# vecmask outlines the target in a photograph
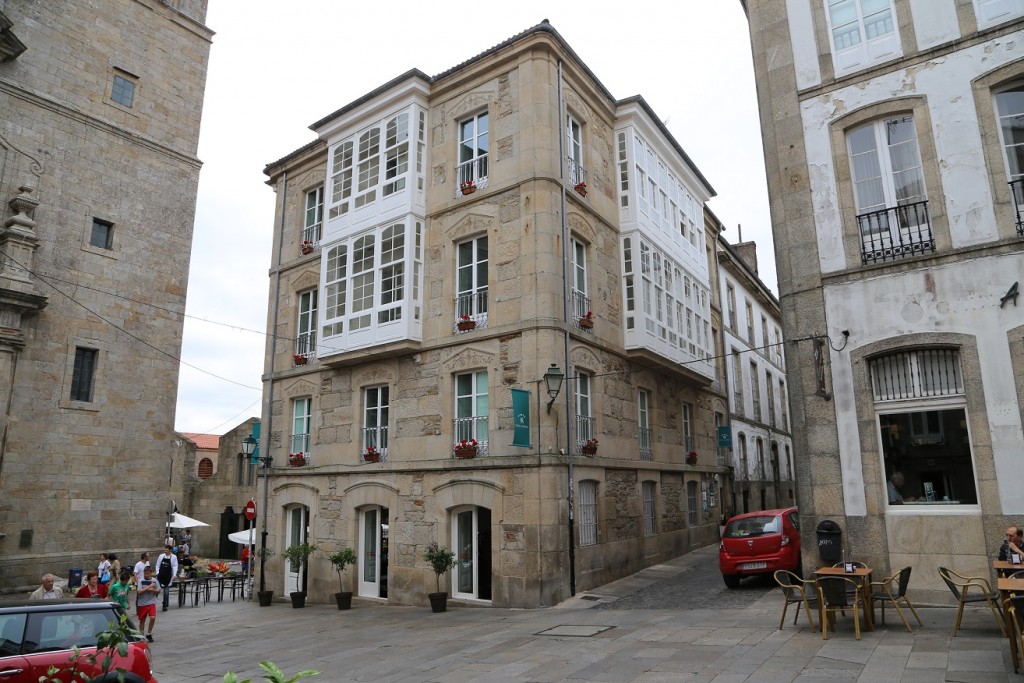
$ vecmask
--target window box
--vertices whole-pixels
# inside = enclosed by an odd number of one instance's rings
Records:
[[[467,315],[463,315],[457,322],[457,329],[460,331],[469,331],[475,329],[477,325],[476,321],[472,319]]]
[[[293,361],[295,366],[300,366],[308,364],[308,359],[305,355],[299,354],[294,354],[293,357]]]
[[[599,445],[599,440],[595,438],[591,438],[582,444],[581,448],[581,452],[585,455],[592,456],[596,455],[597,450]]]
[[[587,192],[587,186],[585,182],[579,182],[574,186],[574,190],[582,196],[586,198]]]
[[[307,465],[307,458],[305,454],[300,452],[301,453],[297,453],[289,454],[288,458],[288,462],[290,467],[301,467]]]
[[[369,447],[362,455],[364,462],[378,462],[380,458],[380,451],[379,451],[372,447]]]
[[[467,195],[471,194],[475,192],[477,188],[473,180],[468,180],[460,183],[460,188],[462,195]]]
[[[478,451],[478,443],[476,439],[466,440],[465,439],[454,443],[454,455],[458,458],[475,458]]]
[[[581,328],[586,329],[592,329],[594,325],[593,316],[592,311],[588,311],[578,319],[578,323]]]
[[[314,250],[315,246],[313,242],[309,240],[304,240],[300,245],[300,250],[301,254],[306,255],[311,254]]]
[[[691,465],[697,465],[697,453],[694,451],[690,451],[686,456],[685,460],[686,464]]]

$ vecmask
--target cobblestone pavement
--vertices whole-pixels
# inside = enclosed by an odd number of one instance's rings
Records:
[[[1013,674],[1008,645],[987,609],[969,608],[959,637],[950,637],[955,609],[919,608],[925,626],[909,633],[890,611],[889,622],[855,640],[850,617],[839,617],[839,631],[826,640],[802,618],[778,630],[781,602],[778,592],[763,585],[745,585],[732,592],[718,586],[716,548],[698,551],[577,596],[553,608],[531,610],[451,606],[445,614],[432,614],[427,606],[399,607],[357,601],[352,610],[339,612],[333,605],[311,605],[297,611],[280,600],[268,609],[238,600],[159,612],[152,649],[159,683],[218,683],[229,670],[260,681],[259,660],[272,660],[290,674],[309,667],[323,672],[310,683],[361,681],[403,682],[524,681],[532,683],[676,683],[818,683],[842,681],[865,683],[1024,683],[1024,677]],[[723,606],[717,598],[740,601],[738,606]],[[717,587],[702,591],[700,576]]]

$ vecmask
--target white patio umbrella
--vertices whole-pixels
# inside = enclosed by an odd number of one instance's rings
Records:
[[[171,515],[171,520],[168,526],[172,528],[210,527],[210,525],[182,514],[176,512]]]
[[[254,545],[258,535],[255,529],[251,530],[243,530],[231,533],[227,536],[229,540],[235,543],[243,545]]]

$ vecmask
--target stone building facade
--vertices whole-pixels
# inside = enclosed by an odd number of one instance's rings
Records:
[[[349,545],[360,555],[355,592],[363,598],[424,604],[436,581],[422,555],[430,542],[454,548],[458,562],[444,583],[453,600],[523,608],[554,604],[566,597],[717,540],[723,467],[717,458],[713,412],[725,409],[716,372],[713,285],[702,208],[714,191],[641,97],[615,100],[550,25],[543,23],[435,77],[411,70],[312,125],[319,139],[266,167],[277,198],[261,448],[274,459],[270,484],[270,547],[277,551],[307,539],[327,552]],[[279,562],[268,563],[268,585],[283,593],[303,584],[313,600],[328,601],[338,579],[322,556],[300,577]],[[554,366],[568,379],[550,400],[542,377]],[[698,457],[687,463],[687,437]]]
[[[795,505],[795,482],[781,322],[778,299],[758,277],[756,243],[744,242],[732,245],[719,232],[717,250],[720,295],[724,315],[723,332],[724,355],[722,365],[727,376],[726,385],[729,389],[729,424],[732,446],[730,463],[733,468],[732,508],[738,513]]]
[[[43,571],[66,575],[69,566],[93,567],[99,552],[113,550],[127,556],[160,542],[169,497],[175,498],[173,429],[183,317],[200,161],[196,157],[211,32],[204,25],[206,0],[114,0],[54,2],[27,1],[0,4],[0,196],[2,200],[0,291],[0,496],[0,583],[6,591],[37,584]]]
[[[1018,0],[895,0],[834,3],[815,0],[747,0],[769,184],[790,385],[799,499],[808,542],[819,519],[832,518],[843,527],[847,554],[885,573],[911,564],[916,588],[945,591],[934,568],[943,565],[967,575],[986,575],[1007,525],[1022,521],[1024,472],[1019,465],[1024,419],[1024,310],[1015,297],[1024,263],[1024,177],[1020,142],[1024,100],[1024,5]]]

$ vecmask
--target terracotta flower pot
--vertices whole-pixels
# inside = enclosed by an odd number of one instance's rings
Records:
[[[478,448],[474,446],[472,447],[464,447],[466,448],[455,447],[454,451],[456,458],[472,458],[476,457]]]
[[[461,191],[462,195],[468,195],[474,193],[477,189],[475,185],[465,186],[461,187]]]
[[[477,325],[475,321],[471,320],[461,320],[457,322],[457,327],[459,331],[467,331],[475,329]]]
[[[289,465],[292,467],[300,467],[305,466],[306,462],[304,458],[289,458]]]
[[[311,246],[300,247],[302,248],[300,250],[303,255],[307,255],[312,253],[315,249]]]
[[[597,446],[582,446],[581,450],[584,455],[595,456],[597,451]]]
[[[584,329],[592,329],[594,325],[594,321],[590,318],[580,318],[579,322],[579,326]]]
[[[364,461],[369,462],[378,462],[380,457],[379,450],[371,453],[369,452],[363,453],[363,457]]]

